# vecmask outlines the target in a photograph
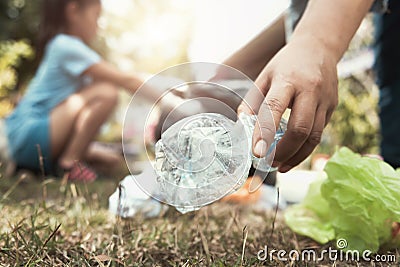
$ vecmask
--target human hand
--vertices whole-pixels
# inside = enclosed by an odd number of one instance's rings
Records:
[[[253,153],[260,157],[265,156],[268,147],[273,141],[275,132],[283,114],[287,108],[291,108],[291,112],[286,133],[278,144],[273,166],[279,167],[279,171],[286,172],[304,160],[314,149],[320,143],[322,132],[329,120],[338,102],[337,89],[338,84],[336,67],[337,63],[336,56],[318,40],[311,38],[299,38],[286,45],[267,65],[258,77],[255,83],[259,89],[251,89],[239,107],[238,112],[245,112],[251,114],[258,114],[258,121],[253,134]]]

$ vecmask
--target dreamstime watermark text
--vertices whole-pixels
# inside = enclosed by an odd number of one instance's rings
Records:
[[[328,260],[331,261],[358,261],[375,262],[396,263],[398,259],[396,255],[392,254],[374,254],[369,250],[360,251],[354,250],[344,250],[347,246],[347,241],[344,239],[338,239],[336,244],[338,249],[334,249],[330,247],[319,251],[313,249],[295,250],[291,250],[289,251],[281,249],[271,249],[266,246],[262,249],[258,251],[257,256],[258,260],[263,261],[274,260],[283,261],[281,262],[290,261],[319,262]]]

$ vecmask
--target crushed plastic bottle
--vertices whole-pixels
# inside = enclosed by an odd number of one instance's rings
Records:
[[[256,119],[255,115],[240,114],[237,123],[222,115],[214,113],[203,113],[188,117],[176,123],[163,133],[161,138],[156,145],[155,169],[159,188],[159,193],[165,202],[173,206],[182,213],[196,210],[221,198],[226,195],[239,189],[247,178],[251,165],[267,173],[271,168],[276,145],[283,135],[286,129],[286,120],[281,120],[275,139],[264,158],[258,158],[253,155],[251,147],[252,135]]]
[[[167,210],[167,206],[160,202],[157,197],[153,197],[159,190],[157,184],[152,182],[155,181],[155,175],[153,167],[150,164],[145,167],[142,173],[137,175],[131,175],[127,176],[122,180],[114,193],[109,198],[109,211],[113,214],[117,215],[123,218],[131,218],[138,214],[142,214],[145,218],[151,218],[159,216],[163,212]]]

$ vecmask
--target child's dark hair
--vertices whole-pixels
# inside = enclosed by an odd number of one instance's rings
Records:
[[[66,9],[67,5],[71,2],[75,2],[81,5],[96,2],[95,0],[42,0],[42,13],[39,31],[37,49],[37,54],[40,58],[43,56],[46,46],[51,39],[59,33],[63,31],[66,23]]]

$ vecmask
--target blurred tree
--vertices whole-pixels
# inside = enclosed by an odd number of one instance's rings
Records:
[[[323,135],[321,144],[316,151],[316,153],[322,153],[333,154],[338,146],[346,146],[359,153],[379,153],[379,142],[380,138],[379,131],[378,102],[379,92],[377,87],[374,82],[374,78],[371,69],[371,62],[368,60],[360,65],[358,59],[362,59],[364,52],[368,51],[370,46],[373,41],[373,28],[372,17],[370,14],[363,22],[353,39],[343,59],[351,63],[351,71],[339,80],[339,104],[334,113]]]
[[[24,41],[0,41],[0,117],[2,117],[10,111],[12,107],[12,101],[9,96],[10,92],[16,86],[18,79],[18,77],[16,69],[21,63],[24,59],[31,59],[33,56],[33,51],[30,45],[29,45]]]
[[[19,39],[23,38],[35,41],[39,24],[40,16],[40,5],[41,1],[10,0],[2,0],[0,3],[0,22],[2,26],[3,30],[0,34],[0,40],[11,39]]]
[[[11,40],[15,41],[20,40],[24,40],[25,45],[29,45],[35,47],[40,18],[40,7],[41,1],[13,0],[0,0],[0,26],[2,30],[0,33],[0,41],[4,41]],[[39,62],[32,56],[28,57],[29,64],[25,64],[27,61],[22,60],[18,66],[13,64],[13,68],[17,68],[18,78],[14,84],[14,87],[9,89],[20,91],[32,76]]]
[[[324,147],[324,152],[333,153],[335,149],[335,145],[346,146],[359,153],[379,153],[379,119],[377,114],[378,108],[378,90],[374,84],[372,76],[370,72],[366,72],[357,75],[353,75],[340,81],[339,94],[339,104],[335,111],[325,132],[325,138],[322,147]]]

